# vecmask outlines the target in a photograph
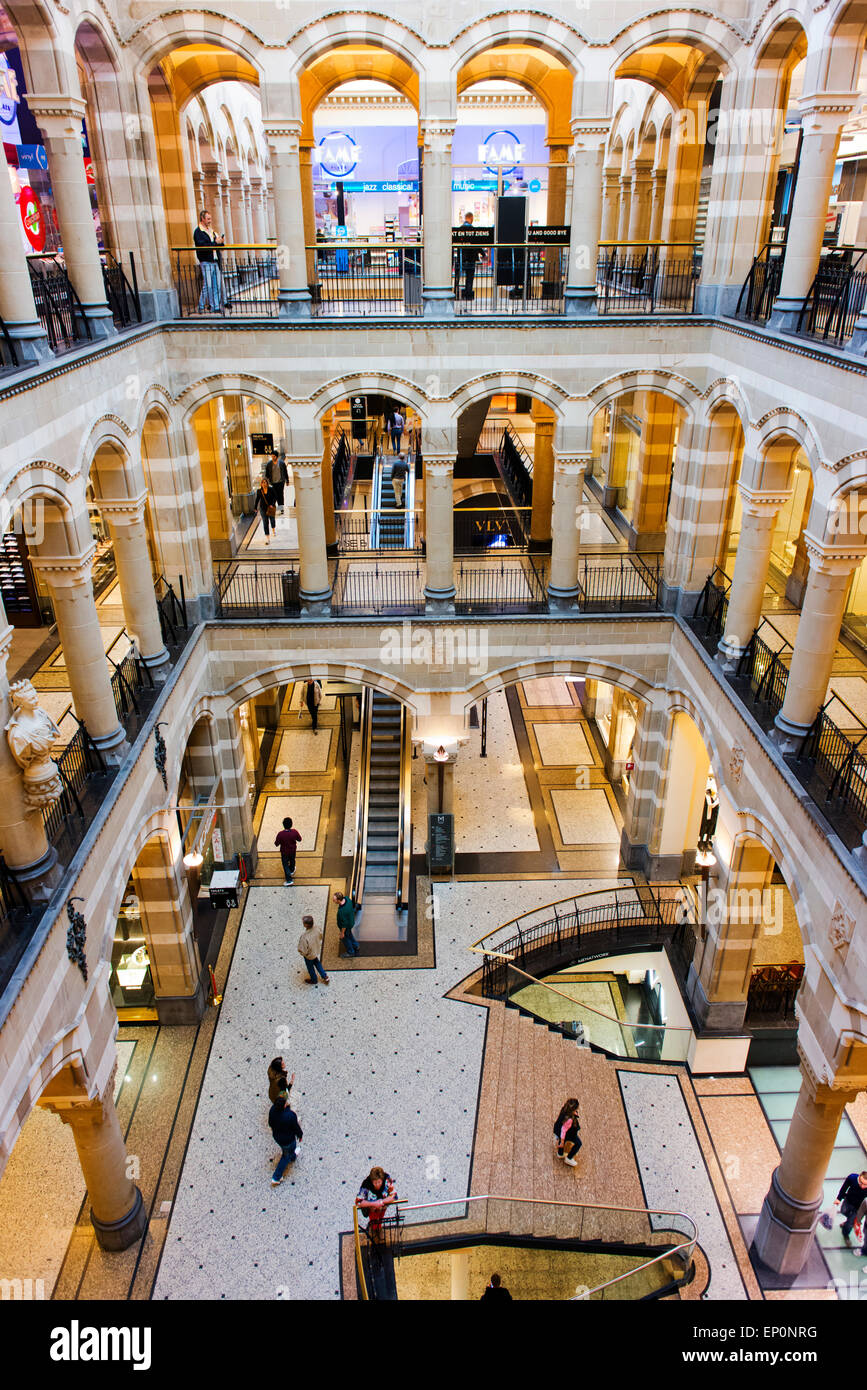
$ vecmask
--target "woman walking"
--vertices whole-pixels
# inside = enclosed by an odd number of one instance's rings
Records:
[[[269,530],[276,531],[276,492],[269,483],[267,477],[263,474],[260,479],[255,499],[255,506],[260,515],[265,537],[265,545],[270,546]]]
[[[268,1068],[269,1100],[272,1105],[277,1099],[278,1095],[284,1092],[289,1093],[295,1080],[295,1074],[288,1078],[286,1067],[282,1057],[278,1056],[273,1059]]]
[[[562,1158],[570,1166],[577,1166],[576,1155],[581,1146],[579,1115],[579,1101],[576,1097],[567,1099],[554,1123],[554,1134],[557,1147],[557,1156]]]
[[[305,693],[304,697],[307,708],[310,714],[313,732],[318,733],[318,710],[322,696],[322,691],[320,682],[312,678],[305,681]]]

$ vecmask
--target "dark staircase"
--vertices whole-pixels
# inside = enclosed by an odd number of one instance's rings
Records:
[[[369,796],[364,894],[388,894],[393,901],[397,890],[400,819],[401,739],[401,703],[378,692],[372,692]]]

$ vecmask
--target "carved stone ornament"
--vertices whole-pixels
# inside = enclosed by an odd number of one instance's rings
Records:
[[[742,746],[736,744],[732,747],[729,764],[729,769],[732,780],[736,785],[740,782],[745,760],[745,751]]]
[[[52,719],[39,705],[37,692],[29,680],[20,680],[10,687],[10,697],[14,712],[5,727],[9,749],[23,773],[24,799],[29,809],[38,810],[50,806],[61,796],[63,788],[57,766],[50,755],[60,736],[60,731]]]
[[[854,916],[847,911],[841,903],[837,900],[829,927],[829,938],[832,945],[836,950],[841,951],[845,949],[851,941],[855,925]]]

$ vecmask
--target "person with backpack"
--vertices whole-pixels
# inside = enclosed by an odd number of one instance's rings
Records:
[[[312,727],[314,734],[318,732],[318,709],[321,702],[322,694],[321,683],[317,680],[310,678],[305,681],[305,702],[311,718]]]
[[[335,892],[332,899],[337,905],[337,925],[341,940],[349,957],[359,954],[359,946],[353,935],[357,908],[353,899],[340,892]]]
[[[271,1184],[274,1188],[281,1183],[287,1167],[296,1161],[303,1134],[296,1114],[289,1105],[288,1090],[280,1092],[270,1109],[268,1121],[275,1141],[281,1149],[281,1156],[272,1174]]]
[[[554,1124],[554,1134],[557,1147],[557,1156],[562,1158],[570,1166],[577,1166],[576,1155],[582,1144],[580,1136],[580,1125],[578,1116],[579,1102],[577,1098],[569,1098],[562,1107]]]
[[[398,455],[391,466],[391,480],[397,509],[403,509],[403,491],[408,472],[407,465],[402,456]]]

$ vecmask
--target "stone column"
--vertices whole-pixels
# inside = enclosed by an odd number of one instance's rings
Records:
[[[775,741],[779,742],[785,752],[795,752],[824,704],[851,579],[864,557],[865,547],[861,545],[838,551],[821,543],[806,533],[804,539],[810,563],[808,578],[792,655],[783,707],[775,719]]]
[[[14,758],[4,734],[0,734],[0,850],[8,867],[14,871],[32,902],[47,902],[62,875],[55,850],[48,844],[41,809],[31,810],[25,801],[21,770]],[[0,634],[0,725],[4,729],[12,714],[6,661],[15,631],[6,621],[0,604]]]
[[[322,420],[321,424],[323,444],[321,471],[322,477],[322,489],[327,555],[332,556],[338,555],[338,549],[334,507],[334,489],[332,465],[332,444],[330,424],[326,420]]]
[[[146,493],[135,498],[123,499],[97,499],[101,517],[108,522],[112,538],[126,628],[136,644],[144,662],[158,680],[165,678],[170,657],[163,642],[148,548],[145,520]]]
[[[602,218],[600,234],[600,243],[614,243],[617,238],[619,215],[620,175],[617,169],[605,169],[603,173],[603,199]]]
[[[108,305],[84,165],[81,138],[81,124],[86,112],[86,104],[81,97],[63,96],[53,97],[27,94],[27,106],[42,131],[48,158],[48,167],[63,247],[63,256],[70,280],[80,299],[83,313],[93,338],[112,337],[116,332],[111,311]]]
[[[291,466],[294,485],[296,514],[299,543],[300,593],[304,612],[330,615],[331,582],[329,577],[320,458],[300,458],[292,457],[286,460]]]
[[[181,861],[175,833],[156,835],[148,841],[139,854],[132,874],[150,961],[158,1020],[165,1025],[196,1024],[204,1013],[206,1002],[201,963],[194,935],[194,910],[186,871]]]
[[[548,594],[550,608],[565,611],[574,609],[578,595],[578,569],[579,565],[584,472],[589,456],[585,454],[563,454],[554,449],[554,483],[552,521],[552,550]]]
[[[0,241],[5,249],[0,266],[0,314],[14,343],[18,362],[22,365],[51,359],[53,355],[48,342],[46,331],[39,319],[34,299],[26,257],[21,247],[21,221],[9,178],[4,176],[0,181]]]
[[[88,733],[108,763],[118,766],[128,750],[125,732],[118,719],[93,590],[91,570],[96,544],[92,544],[80,554],[54,558],[32,557],[32,565],[43,574],[51,595],[70,688],[76,715],[85,723]]]
[[[773,534],[778,513],[788,498],[789,491],[768,492],[752,490],[741,483],[739,487],[742,503],[742,522],[729,601],[725,633],[719,644],[718,655],[725,670],[733,670],[747,646],[752,635],[760,620],[763,596],[768,574]]]
[[[548,226],[561,226],[566,224],[567,178],[569,146],[548,141],[549,154],[548,185],[546,218]],[[561,278],[559,273],[561,252],[560,248],[548,248],[545,253],[545,267],[543,279],[543,296],[552,297],[558,293]]]
[[[455,591],[454,578],[453,506],[453,488],[454,454],[438,455],[430,453],[423,447],[425,522],[426,574],[425,592],[426,612],[434,614],[454,612]]]
[[[649,237],[651,213],[652,184],[652,159],[635,159],[631,161],[632,183],[628,240],[635,243],[646,243]]]
[[[616,240],[618,247],[622,247],[628,240],[628,230],[630,222],[632,187],[631,176],[621,174],[619,178],[619,207],[618,222],[616,234]]]
[[[650,242],[660,241],[664,206],[666,179],[666,169],[657,168],[652,171],[651,180],[651,206],[648,238]]]
[[[235,244],[236,236],[231,198],[230,181],[226,176],[220,175],[218,179],[218,186],[222,211],[223,233],[226,246]]]
[[[269,119],[264,122],[271,157],[278,263],[280,282],[277,311],[281,317],[309,317],[311,298],[307,283],[300,157],[301,121]]]
[[[554,412],[534,400],[532,412],[535,426],[532,487],[532,507],[530,545],[533,551],[551,551],[552,515],[554,472],[554,435],[556,423]]]
[[[300,149],[300,168],[306,271],[307,287],[313,286],[317,281],[316,256],[315,248],[316,236],[315,203],[313,176],[312,145],[303,142]]]
[[[779,1165],[773,1172],[770,1188],[764,1200],[754,1239],[754,1250],[764,1264],[783,1275],[795,1275],[804,1267],[812,1247],[815,1229],[823,1202],[823,1186],[845,1106],[854,1101],[857,1093],[818,1082],[802,1056],[802,1084]]]
[[[225,234],[224,218],[221,189],[221,178],[218,164],[214,162],[204,162],[202,174],[201,207],[197,210],[197,214],[203,210],[207,210],[211,213],[213,221],[213,230],[218,234]]]
[[[666,538],[666,521],[672,473],[674,445],[680,414],[678,404],[660,392],[636,392],[634,410],[642,421],[642,428],[630,530],[630,548],[636,550],[655,550],[664,546]]]
[[[259,246],[268,242],[265,209],[263,195],[263,184],[261,178],[256,178],[251,181],[251,210],[253,239]]]
[[[52,1111],[71,1127],[91,1209],[91,1219],[99,1245],[105,1250],[122,1251],[137,1243],[146,1231],[148,1220],[141,1193],[127,1174],[127,1153],[113,1098],[113,1071],[102,1096],[80,1101],[45,1100],[42,1107]]]
[[[663,243],[679,243],[670,254],[680,259],[687,254],[688,244],[694,242],[696,217],[706,134],[706,103],[697,98],[675,113],[672,135],[669,145],[669,156],[661,234]]]
[[[246,243],[249,239],[245,213],[243,176],[238,170],[229,175],[229,196],[231,204],[233,226],[235,235],[234,240],[238,243]]]
[[[454,121],[425,118],[420,121],[420,132],[423,143],[423,286],[424,316],[440,317],[453,313],[453,284],[451,230],[452,208],[452,141],[455,125]]]
[[[775,865],[769,851],[755,840],[738,844],[724,887],[720,885],[706,900],[701,943],[687,976],[686,994],[703,1029],[737,1033],[743,1030],[754,955],[759,935],[763,927],[778,932],[783,924],[776,919],[772,894],[767,892]]]
[[[572,120],[573,142],[572,164],[573,172],[570,235],[569,270],[565,296],[565,310],[569,315],[586,316],[594,313],[596,308],[596,282],[602,212],[602,183],[605,142],[609,133],[610,121],[598,117]]]
[[[785,259],[779,291],[769,322],[769,327],[792,331],[796,330],[800,312],[818,268],[835,165],[841,130],[858,98],[858,93],[807,93],[799,98],[798,104],[802,113],[802,138],[796,185],[788,225]]]

